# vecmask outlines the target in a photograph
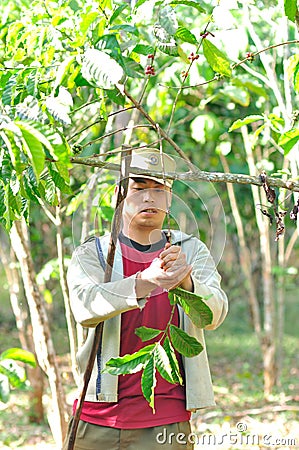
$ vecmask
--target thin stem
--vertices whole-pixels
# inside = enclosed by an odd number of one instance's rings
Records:
[[[176,308],[177,304],[174,304],[171,311],[169,320],[164,330],[160,330],[163,332],[161,337],[158,342],[159,343],[161,343],[163,339],[167,336],[169,328],[171,324]]]
[[[81,145],[80,148],[82,149],[99,141],[116,134],[130,129],[134,129],[146,127],[151,127],[151,125],[147,124],[140,124],[142,125],[126,126],[117,130],[112,131],[106,134],[88,142],[88,143]]]
[[[179,97],[182,91],[183,87],[194,61],[192,58],[186,71],[181,84],[175,98],[172,109],[168,125],[166,132],[169,133],[170,129],[173,119]],[[211,22],[211,18],[210,18],[205,27],[202,38],[196,49],[197,54],[202,44],[205,35]]]

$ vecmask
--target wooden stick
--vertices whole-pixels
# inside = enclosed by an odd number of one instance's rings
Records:
[[[131,158],[131,151],[129,150],[122,153],[121,169],[121,174],[115,212],[113,219],[109,245],[108,249],[106,269],[105,268],[104,281],[105,283],[111,281],[112,270],[114,261],[116,245],[117,240],[121,227],[123,204],[127,194],[128,184],[128,177]],[[82,391],[78,400],[73,422],[70,432],[67,450],[73,450],[77,431],[83,405],[94,364],[98,349],[101,344],[103,331],[103,326],[104,322],[102,321],[97,326],[95,330],[94,340],[85,373],[84,374],[84,379]]]

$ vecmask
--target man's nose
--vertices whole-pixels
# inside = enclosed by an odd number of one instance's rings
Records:
[[[143,195],[143,201],[148,202],[152,202],[154,201],[153,194],[150,189],[145,189],[142,191]]]

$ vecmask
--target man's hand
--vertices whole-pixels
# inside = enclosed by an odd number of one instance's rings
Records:
[[[178,286],[191,291],[193,290],[193,284],[190,276],[192,268],[192,266],[187,264],[185,255],[179,246],[171,246],[170,244],[166,244],[165,249],[161,253],[158,258],[154,259],[150,266],[146,269],[138,274],[137,279],[137,295],[141,294],[140,297],[147,295],[158,286],[164,289],[169,290]]]
[[[165,250],[161,252],[159,256],[162,261],[162,268],[167,271],[177,267],[180,268],[187,266],[192,269],[191,265],[187,265],[186,256],[182,251],[180,246],[171,245],[169,242],[165,246]],[[181,287],[186,290],[193,291],[193,282],[191,276],[191,269],[176,287]]]

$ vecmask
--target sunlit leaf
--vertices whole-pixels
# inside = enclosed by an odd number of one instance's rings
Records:
[[[135,373],[143,369],[148,360],[150,359],[156,344],[152,344],[142,348],[138,351],[132,354],[128,354],[121,357],[113,358],[106,362],[106,366],[103,370],[103,372],[107,372],[111,374],[116,375]]]
[[[178,38],[184,42],[186,42],[197,45],[197,40],[193,33],[184,27],[179,27],[175,33],[175,38]]]
[[[141,386],[143,394],[146,400],[148,401],[149,405],[152,409],[155,415],[154,395],[154,391],[156,384],[156,375],[155,356],[151,355],[146,364],[143,371],[141,379]]]
[[[36,360],[35,357],[33,353],[23,349],[19,348],[10,348],[1,353],[0,357],[0,361],[4,360],[5,359],[10,359],[23,362],[24,363],[28,364],[35,368],[36,364]]]
[[[24,140],[27,144],[25,148],[28,155],[32,163],[35,174],[38,180],[40,174],[44,168],[45,164],[45,155],[42,144],[40,142],[34,134],[30,132],[31,131],[20,126]]]
[[[244,117],[246,118],[236,120],[230,127],[228,131],[230,132],[234,130],[238,129],[245,125],[255,122],[259,120],[263,120],[265,118],[261,115],[251,115],[249,116]]]
[[[175,384],[177,383],[177,380],[176,373],[173,373],[172,367],[167,353],[160,343],[158,343],[154,352],[155,358],[156,367],[158,371],[163,378],[170,383]]]
[[[117,17],[121,14],[123,10],[127,8],[128,5],[125,3],[123,3],[123,4],[117,7],[114,11],[110,18],[109,23],[112,24]]]
[[[106,53],[102,51],[94,49],[90,49],[85,52],[82,67],[82,74],[85,79],[89,82],[98,87],[105,89],[111,89],[118,83],[119,83],[124,73],[122,67],[113,59]]]
[[[290,20],[293,22],[295,22],[296,15],[297,9],[297,0],[284,0],[284,6],[285,14],[288,18]]]
[[[278,141],[278,143],[284,150],[284,154],[287,155],[299,140],[299,128],[294,128],[286,132],[281,135]]]
[[[25,384],[26,376],[24,369],[20,367],[12,360],[7,359],[0,362],[0,373],[1,373],[7,377],[10,384],[12,386],[19,389],[23,389],[26,388],[26,382]]]
[[[169,336],[166,336],[163,343],[163,347],[168,357],[172,372],[172,376],[175,381],[180,384],[183,384],[183,380],[181,375],[179,366],[177,358],[173,347],[168,337]]]
[[[218,49],[212,42],[205,38],[203,41],[203,51],[208,63],[215,72],[225,76],[230,77],[232,73],[231,70],[229,61],[225,54]]]
[[[171,5],[181,5],[190,6],[195,8],[200,12],[206,13],[204,12],[206,12],[204,8],[201,6],[199,2],[190,0],[175,0],[170,2]]]
[[[138,54],[141,54],[146,56],[154,53],[154,47],[150,46],[151,45],[138,44],[133,48],[132,52],[134,52]]]

